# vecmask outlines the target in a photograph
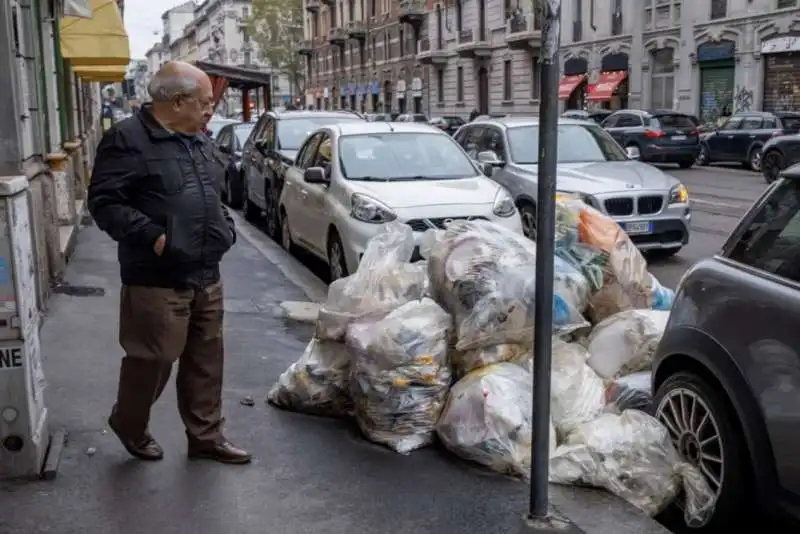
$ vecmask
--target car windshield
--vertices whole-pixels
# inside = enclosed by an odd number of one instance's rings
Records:
[[[244,146],[244,145],[248,138],[255,125],[248,123],[249,124],[240,125],[234,128],[236,137],[240,146]]]
[[[401,133],[393,132],[342,136],[340,140],[339,156],[343,177],[350,180],[376,180],[381,181],[443,179],[455,179],[476,176],[477,171],[469,159],[451,137],[442,134],[417,132],[411,133]]]
[[[358,121],[363,120],[355,115],[344,115],[340,116],[306,117],[300,118],[284,119],[277,122],[277,133],[279,149],[284,150],[299,150],[306,138],[315,130],[323,126],[348,121]]]
[[[557,159],[558,163],[600,162],[605,161],[627,161],[628,157],[614,139],[601,128],[592,124],[559,124],[558,129],[558,150]],[[514,162],[525,165],[537,163],[539,136],[539,130],[538,126],[516,126],[508,129],[508,138],[511,157]]]

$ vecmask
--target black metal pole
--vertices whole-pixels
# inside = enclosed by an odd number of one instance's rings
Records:
[[[561,8],[561,0],[539,0],[544,19],[542,32],[540,61],[541,71],[541,87],[539,125],[537,207],[536,270],[533,359],[533,422],[532,461],[529,514],[531,519],[543,519],[548,516],[549,506],[548,494],[551,372],[555,230],[555,209],[558,115],[559,55]]]

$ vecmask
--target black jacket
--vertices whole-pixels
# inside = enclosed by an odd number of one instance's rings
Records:
[[[118,252],[123,284],[182,289],[203,287],[220,280],[219,261],[236,240],[234,223],[220,199],[219,184],[224,176],[225,168],[210,140],[203,133],[189,139],[166,131],[154,117],[149,106],[145,105],[137,115],[116,125],[104,134],[98,148],[88,195],[88,207],[97,225],[119,243]],[[166,246],[161,257],[154,252],[154,244],[161,234],[166,234]]]

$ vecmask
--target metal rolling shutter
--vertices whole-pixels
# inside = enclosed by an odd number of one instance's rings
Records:
[[[795,111],[800,110],[800,51],[787,53],[761,56],[766,60],[765,67],[763,110],[767,112],[784,111]]]
[[[726,66],[701,67],[700,115],[700,121],[704,124],[716,121],[723,112],[724,108],[728,106],[728,112],[733,114],[734,78],[735,70],[733,66]]]

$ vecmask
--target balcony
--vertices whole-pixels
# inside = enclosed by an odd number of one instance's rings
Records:
[[[307,39],[300,42],[298,49],[298,53],[301,55],[310,56],[313,51],[313,43],[311,39]]]
[[[340,46],[344,46],[348,39],[347,33],[345,29],[341,27],[337,27],[329,30],[329,37],[328,39],[330,44]]]
[[[320,0],[322,4],[333,7],[335,7],[336,3],[335,0]]]
[[[399,22],[409,24],[417,28],[423,22],[426,11],[426,2],[423,0],[399,0],[398,9],[397,13]]]
[[[321,7],[321,0],[306,0],[305,7],[308,12],[315,13],[319,12],[319,11]]]
[[[491,56],[491,47],[489,42],[482,40],[476,40],[474,31],[470,29],[459,31],[456,52],[460,57],[467,58],[483,58]]]
[[[347,34],[350,39],[355,39],[363,42],[366,38],[366,27],[363,21],[358,20],[354,20],[350,21],[346,24],[346,30]]]
[[[507,46],[513,50],[527,50],[538,49],[541,45],[541,29],[535,16],[531,14],[526,15],[518,15],[511,18],[506,22],[505,41]]]
[[[419,43],[419,49],[416,57],[419,62],[424,65],[445,65],[447,62],[448,55],[447,51],[438,46],[432,45],[430,39],[422,39]]]

